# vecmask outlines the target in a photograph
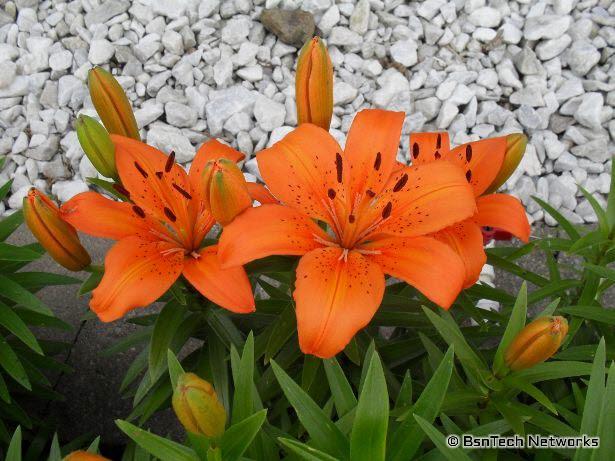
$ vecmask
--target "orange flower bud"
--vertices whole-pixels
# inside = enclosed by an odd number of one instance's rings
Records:
[[[506,140],[507,144],[505,157],[499,172],[494,180],[485,193],[486,194],[493,193],[506,182],[518,166],[524,155],[528,140],[526,136],[520,133],[506,135]]]
[[[96,110],[108,132],[111,134],[116,134],[135,139],[140,141],[140,137],[135,117],[130,104],[123,89],[114,77],[109,72],[97,66],[88,73],[88,82],[91,98]]]
[[[26,223],[32,233],[55,261],[67,269],[74,271],[79,271],[90,265],[91,261],[90,256],[81,244],[76,231],[72,226],[62,219],[57,205],[46,196],[37,190],[32,188],[24,199],[23,204],[23,211]]]
[[[560,316],[553,317],[540,317],[525,326],[517,335],[510,344],[505,352],[505,361],[507,366],[512,370],[520,370],[528,368],[544,361],[553,355],[559,348],[567,334],[568,330],[568,324],[565,318]]]
[[[209,437],[215,438],[219,437],[224,433],[227,415],[223,406],[219,400],[215,391],[210,383],[200,378],[195,373],[185,373],[179,376],[172,398],[172,405],[177,417],[186,430]]]
[[[205,205],[217,222],[224,226],[228,224],[239,214],[244,210],[252,206],[252,199],[249,193],[248,187],[242,172],[234,162],[224,158],[213,161],[209,161],[206,165],[203,172],[204,184],[204,195],[203,197]]]
[[[333,111],[333,67],[326,47],[319,37],[314,37],[303,46],[299,55],[296,74],[296,99],[298,123],[312,123],[328,131]]]
[[[99,173],[100,172],[104,177],[118,179],[118,174],[115,163],[115,147],[109,135],[103,126],[99,122],[92,118],[85,115],[81,115],[77,118],[76,125],[77,135],[81,146],[88,158]]]
[[[62,461],[112,461],[98,454],[91,453],[84,451],[81,450],[72,452],[65,457]]]

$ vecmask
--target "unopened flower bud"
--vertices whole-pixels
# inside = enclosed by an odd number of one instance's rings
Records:
[[[130,104],[122,87],[110,73],[99,67],[97,67],[89,71],[88,78],[88,82],[91,98],[97,112],[101,119],[104,126],[110,134],[116,134],[135,139],[140,141],[140,137],[135,117]]]
[[[305,123],[312,123],[328,131],[333,111],[333,67],[326,47],[319,37],[314,37],[303,46],[299,55],[296,73],[296,97],[298,124]]]
[[[108,178],[118,179],[118,175],[115,163],[115,147],[109,135],[103,126],[97,120],[85,115],[81,115],[77,118],[76,125],[77,135],[81,146],[88,158],[99,173]]]
[[[109,459],[97,454],[91,453],[84,451],[80,450],[78,451],[74,451],[67,455],[62,461],[110,461]]]
[[[90,265],[91,261],[89,254],[81,244],[76,231],[72,226],[62,219],[57,205],[46,196],[37,190],[32,188],[24,199],[23,204],[23,210],[25,221],[31,232],[54,260],[64,267],[72,271],[79,271]]]
[[[205,205],[217,222],[224,226],[228,224],[239,214],[247,208],[252,207],[252,200],[243,174],[234,161],[223,158],[213,161],[209,161],[206,165],[203,172],[204,193],[203,197]]]
[[[185,429],[191,432],[213,438],[219,437],[224,433],[226,421],[226,412],[211,384],[192,373],[185,373],[179,376],[172,398],[172,405],[176,415]]]
[[[520,133],[515,133],[506,136],[506,153],[501,167],[496,177],[485,193],[486,194],[493,193],[506,182],[518,166],[524,155],[528,140],[526,136]]]
[[[505,361],[507,366],[513,371],[529,368],[544,361],[553,355],[559,348],[567,334],[568,330],[568,324],[565,318],[560,316],[550,317],[545,316],[538,318],[527,325],[520,331],[510,344],[505,352]]]

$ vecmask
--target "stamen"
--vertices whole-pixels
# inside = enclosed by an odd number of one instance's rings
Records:
[[[192,199],[192,196],[185,190],[176,184],[174,183],[171,185],[183,196],[187,199],[190,200]]]
[[[172,249],[167,249],[160,252],[165,257],[170,255],[174,253],[180,252],[184,252],[184,248],[170,248]]]
[[[165,166],[165,171],[166,173],[170,172],[173,166],[175,158],[175,152],[173,151],[171,151],[167,159]]]
[[[378,255],[382,253],[382,251],[380,250],[374,250],[360,249],[356,249],[357,252],[364,255]]]
[[[197,260],[200,259],[201,255],[195,251],[192,251],[190,254],[190,256]]]
[[[381,152],[377,152],[376,157],[374,164],[374,168],[377,172],[380,169],[381,165],[382,155],[381,157]]]
[[[348,257],[349,250],[345,248],[342,252],[338,260],[342,260],[347,263]]]
[[[175,215],[168,207],[164,207],[164,213],[167,217],[167,218],[173,222],[175,222],[177,219]]]
[[[382,218],[383,220],[388,218],[391,214],[392,210],[392,203],[390,202],[388,202],[386,206],[384,208],[382,212]]]
[[[397,182],[394,187],[393,190],[393,192],[398,192],[407,184],[408,180],[408,174],[404,174]]]
[[[313,233],[312,236],[313,235],[315,241],[320,244],[329,247],[336,247],[340,246],[335,242],[331,242],[333,241],[326,240],[316,234]]]
[[[143,209],[138,206],[134,205],[133,206],[132,208],[135,213],[136,214],[141,218],[145,218],[146,215]]]
[[[335,161],[336,165],[337,179],[338,183],[342,183],[343,173],[343,161],[342,157],[340,153],[336,153],[336,159]]]
[[[148,177],[148,173],[140,166],[138,162],[135,161],[134,164],[136,168],[143,177],[146,178]]]

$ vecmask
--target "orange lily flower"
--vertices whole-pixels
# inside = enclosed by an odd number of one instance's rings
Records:
[[[223,158],[239,161],[244,155],[215,140],[210,140],[200,148],[188,173],[174,161],[174,154],[168,155],[139,141],[116,135],[111,135],[116,149],[116,164],[122,184],[121,191],[132,203],[114,201],[94,192],[84,192],[65,203],[61,209],[63,218],[79,230],[94,236],[119,240],[108,253],[105,260],[105,274],[100,284],[93,292],[90,306],[102,321],[111,321],[121,318],[127,311],[153,303],[182,275],[203,295],[217,304],[233,312],[245,313],[254,311],[255,307],[250,281],[242,267],[223,269],[218,262],[216,245],[201,248],[201,243],[216,221],[206,209],[203,198],[202,173],[208,161]]]
[[[309,123],[301,125],[273,146],[257,154],[259,169],[269,189],[283,204],[269,204],[246,210],[224,229],[219,244],[219,256],[223,267],[240,266],[250,261],[272,255],[300,255],[294,293],[300,346],[303,352],[326,358],[340,352],[358,331],[369,323],[381,303],[385,286],[385,273],[403,280],[414,286],[430,299],[446,309],[452,304],[461,288],[464,276],[464,265],[453,249],[428,235],[474,214],[476,207],[472,191],[462,171],[453,164],[412,166],[394,172],[404,113],[379,110],[364,110],[355,117],[343,151],[328,131]],[[326,224],[327,230],[318,225],[317,221]]]
[[[482,228],[493,228],[510,233],[527,243],[530,235],[530,226],[523,206],[517,198],[507,194],[485,193],[495,180],[503,166],[507,147],[507,136],[490,138],[461,145],[451,150],[447,132],[434,132],[432,133],[411,133],[410,138],[410,153],[413,165],[421,165],[453,163],[463,168],[467,180],[472,186],[476,199],[477,213],[470,218],[440,231],[434,235],[437,239],[450,245],[460,256],[464,262],[466,273],[464,287],[470,287],[476,282],[487,259],[484,249]]]

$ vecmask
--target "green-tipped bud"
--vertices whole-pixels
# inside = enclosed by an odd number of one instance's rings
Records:
[[[88,158],[99,173],[108,178],[118,179],[118,174],[115,163],[115,147],[109,135],[103,126],[97,121],[91,117],[85,115],[81,115],[77,118],[76,125],[77,135],[81,146]]]
[[[195,373],[185,373],[179,376],[172,398],[172,405],[176,415],[181,423],[187,431],[213,438],[218,438],[224,433],[227,415],[223,406],[219,400],[215,391],[210,383],[200,378]]]
[[[494,193],[505,183],[519,165],[524,155],[528,140],[526,136],[520,133],[515,133],[506,136],[506,142],[507,144],[505,157],[499,172],[494,180],[484,194]]]

